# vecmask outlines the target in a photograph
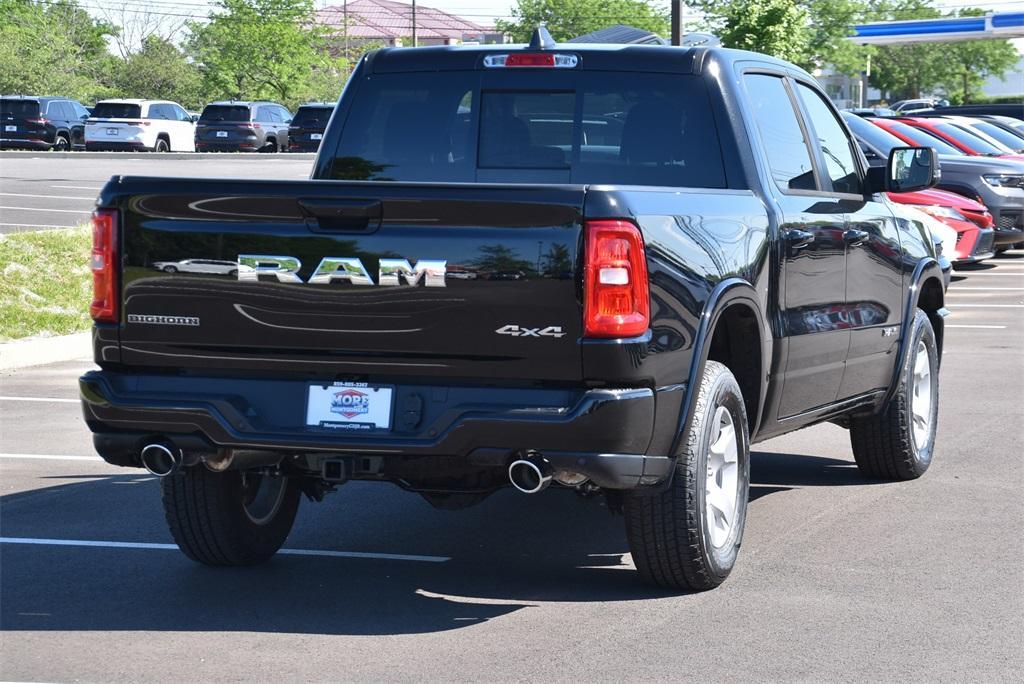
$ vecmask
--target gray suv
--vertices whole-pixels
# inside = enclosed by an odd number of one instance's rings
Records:
[[[997,251],[1002,251],[1024,241],[1024,163],[1007,159],[963,155],[938,139],[922,138],[921,143],[935,148],[939,154],[941,178],[936,187],[979,200],[986,205],[993,218],[995,231],[994,244]],[[907,145],[903,141],[858,115],[843,111],[843,117],[856,137],[870,165],[884,165],[891,148]]]
[[[195,140],[196,151],[209,151],[277,152],[288,150],[288,128],[293,116],[285,107],[277,103],[266,101],[243,102],[237,101],[223,101],[207,104],[200,116],[196,127]]]

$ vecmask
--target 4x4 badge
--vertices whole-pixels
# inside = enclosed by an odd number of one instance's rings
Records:
[[[560,326],[534,327],[535,328],[523,327],[513,324],[508,324],[496,330],[497,334],[519,337],[552,337],[559,338],[565,335]]]

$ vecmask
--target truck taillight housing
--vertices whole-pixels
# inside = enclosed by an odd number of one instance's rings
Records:
[[[92,215],[92,229],[93,243],[91,255],[91,267],[93,278],[93,296],[90,308],[90,314],[93,320],[100,323],[114,323],[118,321],[116,277],[117,259],[116,241],[117,237],[117,211],[110,209],[96,209]]]
[[[628,221],[613,219],[587,221],[585,227],[584,314],[584,336],[599,338],[623,338],[640,336],[647,331],[650,321],[650,312],[648,278],[642,235],[636,225]]]

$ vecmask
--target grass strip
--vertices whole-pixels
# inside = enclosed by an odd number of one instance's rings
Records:
[[[52,336],[84,331],[91,326],[88,308],[91,297],[91,276],[89,265],[91,246],[91,234],[88,225],[77,228],[0,234],[0,341],[36,336]]]

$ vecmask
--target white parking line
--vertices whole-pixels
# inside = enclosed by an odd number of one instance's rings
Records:
[[[0,206],[0,209],[9,210],[31,211],[50,212],[65,213],[86,214],[90,213],[88,209],[80,210],[52,209],[27,207]]]
[[[16,401],[58,403],[72,403],[76,404],[81,403],[79,399],[58,398],[38,397],[1,396],[0,397],[0,401]]]
[[[5,453],[0,453],[0,459],[18,459],[41,460],[55,460],[78,461],[104,461],[98,456],[83,456],[61,455],[39,454]]]
[[[61,199],[95,201],[95,197],[68,196],[62,195],[46,195],[32,194],[8,193],[0,192],[0,196],[19,197],[48,198],[46,199]]]
[[[0,543],[30,545],[86,547],[155,550],[179,550],[176,544],[105,541],[7,537],[0,537]],[[435,563],[441,563],[449,561],[451,557],[423,555],[358,552],[311,549],[280,549],[277,553],[282,555],[369,559],[396,560]]]
[[[1004,329],[1008,326],[1002,325],[979,325],[957,324],[945,324],[943,328],[951,328],[984,329]]]

